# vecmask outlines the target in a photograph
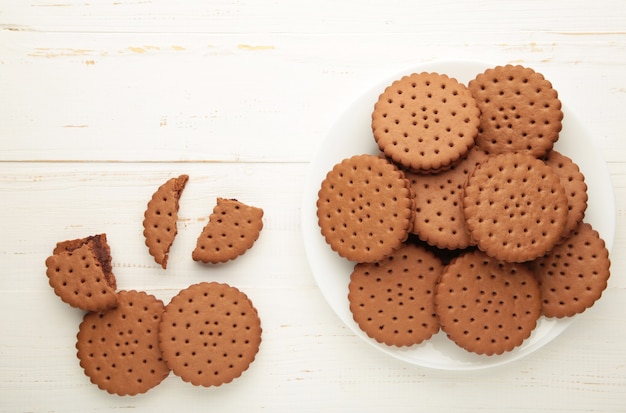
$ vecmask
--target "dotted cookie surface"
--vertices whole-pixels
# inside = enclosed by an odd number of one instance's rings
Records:
[[[196,246],[192,254],[194,260],[206,263],[219,263],[229,261],[243,254],[250,249],[259,237],[263,226],[263,210],[243,203],[233,199],[218,198],[212,213],[209,217],[209,221],[205,226],[197,241]]]
[[[570,158],[552,149],[545,159],[545,163],[554,170],[559,177],[566,194],[568,203],[568,212],[566,224],[562,236],[564,239],[573,232],[584,218],[587,206],[588,194],[584,176],[574,161]]]
[[[176,178],[171,178],[158,188],[147,205],[143,222],[145,243],[156,262],[160,264],[165,269],[167,265],[169,251],[177,234],[177,224],[179,205],[179,200],[189,178],[188,175],[182,175]]]
[[[372,127],[375,140],[382,151],[395,162],[408,169],[415,170],[435,171],[452,163],[460,158],[474,145],[480,121],[480,112],[470,91],[455,79],[439,73],[415,73],[395,81],[383,91],[375,105],[372,115]]]
[[[342,257],[358,262],[375,262],[390,254],[401,246],[407,238],[413,222],[413,200],[410,185],[403,172],[385,158],[372,155],[356,155],[335,165],[325,178],[318,193],[317,208],[318,223],[327,243]]]
[[[466,227],[462,204],[463,188],[465,182],[476,166],[486,159],[487,154],[476,148],[472,148],[464,159],[458,162],[448,170],[437,174],[422,174],[410,172],[406,172],[406,177],[410,180],[415,197],[415,217],[412,232],[422,240],[433,246],[450,249],[462,249],[474,244]]]
[[[80,364],[91,381],[101,389],[113,394],[122,395],[134,395],[146,392],[157,385],[168,376],[170,370],[162,359],[158,341],[158,327],[164,308],[163,302],[143,292],[131,291],[119,291],[119,305],[114,309],[97,313],[92,312],[85,315],[79,327],[76,346]]]
[[[481,112],[480,121],[480,131],[476,139],[476,145],[491,154],[507,152],[523,152],[539,158],[547,153],[558,139],[562,126],[563,114],[557,92],[543,75],[523,66],[506,65],[488,69],[469,82],[468,87],[475,98]]]
[[[111,288],[115,290],[117,287],[117,282],[115,276],[112,271],[112,260],[110,247],[108,243],[106,233],[102,233],[82,238],[63,241],[57,243],[53,251],[53,255],[57,255],[63,252],[71,252],[84,245],[88,245],[94,256],[100,265],[105,276],[106,281]]]
[[[422,247],[411,244],[406,244],[390,256],[377,263],[360,263],[355,266],[350,278],[348,299],[354,320],[367,335],[379,342],[396,346],[408,346],[420,343],[440,331],[434,306],[434,291],[437,280],[443,268],[441,261],[432,253]]]
[[[609,254],[604,242],[590,224],[583,222],[564,242],[554,248],[549,254],[536,260],[532,265],[540,284],[543,300],[543,314],[548,317],[568,317],[582,312],[593,305],[601,296],[607,286],[607,282],[610,275],[610,265]]]
[[[63,301],[73,307],[88,311],[98,311],[117,306],[118,299],[115,291],[116,287],[115,277],[111,271],[109,250],[106,244],[106,237],[102,235],[94,238],[61,243],[54,249],[54,254],[46,259],[46,274],[55,293]]]
[[[476,168],[469,178],[464,189],[463,205],[467,228],[480,249],[489,255],[505,261],[516,262],[529,261],[547,253],[561,237],[567,220],[568,208],[566,195],[558,175],[542,161],[531,156],[519,153],[506,153],[490,157]]]
[[[257,311],[248,297],[236,288],[225,284],[202,282],[181,290],[168,304],[162,318],[159,333],[160,343],[164,358],[174,374],[195,385],[209,387],[231,382],[245,371],[254,360],[261,343],[261,324]]]
[[[474,251],[462,255],[454,259],[443,271],[436,289],[435,304],[442,330],[459,346],[471,352],[488,355],[501,354],[518,346],[532,334],[541,313],[541,296],[538,283],[533,274],[525,265],[504,262],[494,259],[479,251]]]

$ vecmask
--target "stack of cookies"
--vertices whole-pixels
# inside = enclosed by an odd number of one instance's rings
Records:
[[[604,241],[584,218],[588,200],[585,178],[573,160],[553,149],[562,128],[563,114],[557,92],[542,74],[521,65],[496,66],[476,75],[467,85],[441,73],[414,73],[398,79],[383,90],[373,108],[371,125],[374,139],[381,151],[377,154],[357,154],[336,164],[321,183],[317,203],[318,224],[329,247],[342,257],[355,262],[349,285],[348,302],[355,321],[368,336],[389,346],[411,346],[427,340],[441,329],[457,345],[476,354],[494,355],[513,350],[531,335],[540,317],[571,317],[594,305],[608,284],[610,262]]]
[[[104,233],[80,239],[59,242],[46,262],[48,280],[55,293],[66,303],[85,312],[77,333],[76,348],[80,365],[89,379],[101,389],[120,396],[142,394],[158,385],[172,372],[183,380],[198,386],[218,386],[232,381],[249,368],[260,348],[262,328],[258,312],[246,294],[232,285],[214,282],[201,282],[180,290],[167,305],[153,295],[134,290],[118,290],[111,262],[111,251]],[[195,261],[217,264],[232,260],[246,252],[256,242],[262,228],[263,210],[232,199],[219,198],[208,222],[199,236],[192,257]],[[166,182],[158,188],[148,203],[143,222],[145,241],[149,253],[164,270],[167,266],[169,251],[177,234],[179,201],[189,177],[183,174]]]

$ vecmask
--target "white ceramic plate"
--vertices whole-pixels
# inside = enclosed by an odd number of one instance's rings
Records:
[[[425,343],[406,348],[399,348],[380,344],[363,333],[353,319],[347,298],[349,279],[354,263],[340,257],[327,245],[317,224],[316,209],[317,193],[324,178],[336,163],[355,154],[367,153],[376,154],[378,149],[372,135],[370,123],[374,104],[386,86],[403,75],[415,72],[428,71],[446,74],[466,84],[478,74],[493,66],[474,62],[448,61],[424,64],[382,79],[354,101],[336,121],[312,162],[310,174],[303,193],[302,228],[307,257],[315,279],[326,300],[343,322],[365,341],[391,356],[413,364],[439,369],[458,370],[479,369],[509,363],[533,352],[550,342],[569,326],[576,318],[558,320],[541,318],[531,337],[513,351],[497,356],[479,356],[461,349],[440,332]],[[589,200],[585,220],[599,232],[610,250],[613,242],[615,222],[615,208],[613,190],[606,165],[598,149],[576,115],[568,111],[565,102],[563,128],[555,148],[575,161],[585,176],[588,187]]]

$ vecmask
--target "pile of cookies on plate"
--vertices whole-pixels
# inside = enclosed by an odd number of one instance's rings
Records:
[[[120,396],[142,394],[161,383],[171,372],[194,385],[209,387],[229,383],[246,371],[255,358],[260,347],[262,330],[258,312],[247,295],[236,287],[224,283],[200,282],[179,291],[167,305],[153,295],[137,290],[119,290],[112,269],[112,257],[106,234],[102,233],[79,239],[58,242],[51,255],[46,260],[46,273],[50,285],[64,302],[85,312],[79,327],[76,340],[77,356],[86,376],[101,389]],[[194,261],[217,264],[233,260],[250,249],[258,238],[263,225],[263,210],[232,199],[219,198],[191,254]],[[177,223],[180,198],[189,176],[183,175],[170,179],[158,188],[148,203],[143,223],[146,246],[156,262],[165,270],[170,249],[177,234]]]
[[[378,154],[356,154],[334,165],[321,183],[317,203],[318,224],[329,247],[343,258],[356,262],[349,283],[348,302],[355,321],[370,338],[391,346],[410,346],[424,342],[441,330],[456,344],[473,354],[498,355],[520,346],[531,334],[541,317],[571,317],[592,306],[606,289],[610,266],[608,251],[599,234],[584,219],[587,206],[587,188],[584,176],[573,160],[553,149],[562,129],[563,114],[557,92],[545,77],[531,68],[518,65],[502,65],[480,72],[466,85],[443,73],[415,73],[399,78],[383,90],[374,106],[371,121],[373,137],[380,150]]]

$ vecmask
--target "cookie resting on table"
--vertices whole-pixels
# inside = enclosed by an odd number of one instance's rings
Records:
[[[99,311],[117,306],[116,280],[112,271],[110,251],[105,234],[100,234],[80,239],[59,242],[53,250],[53,254],[46,259],[46,274],[55,293],[63,301],[73,307],[88,311]]]
[[[144,393],[161,383],[169,374],[170,370],[162,358],[158,340],[158,328],[164,308],[163,302],[155,297],[144,292],[131,290],[118,292],[119,302],[118,307],[102,312],[91,312],[85,315],[79,327],[76,345],[78,358],[85,374],[102,390],[122,396]]]
[[[215,264],[226,262],[234,259],[243,254],[250,249],[259,237],[263,226],[263,209],[245,204],[235,199],[218,198],[217,203],[209,217],[208,221],[197,240],[196,246],[192,254],[192,260]]]
[[[261,343],[261,322],[256,309],[247,295],[235,287],[215,282],[202,282],[185,288],[172,298],[162,317],[159,329],[159,338],[163,357],[175,375],[194,385],[208,387],[228,383],[241,376],[255,359]]]
[[[171,247],[177,234],[177,223],[180,198],[189,178],[188,175],[180,175],[179,177],[170,179],[160,186],[147,204],[147,208],[144,214],[143,227],[143,234],[145,238],[145,243],[154,259],[164,270],[167,266],[168,256]]]

